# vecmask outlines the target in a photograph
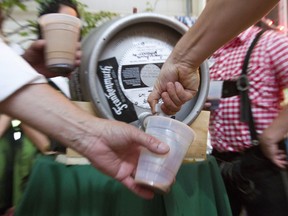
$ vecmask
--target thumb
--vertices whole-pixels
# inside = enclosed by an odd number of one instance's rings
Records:
[[[156,138],[140,130],[138,131],[142,134],[138,134],[134,133],[135,134],[135,138],[142,147],[146,147],[149,150],[154,153],[161,154],[165,154],[169,152],[170,148],[168,144],[162,142]]]
[[[157,90],[155,88],[150,94],[148,97],[148,102],[150,106],[152,113],[155,113],[156,112],[155,107],[161,97]]]

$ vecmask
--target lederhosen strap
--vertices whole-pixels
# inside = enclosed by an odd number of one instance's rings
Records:
[[[236,83],[238,89],[240,94],[240,120],[249,124],[249,128],[251,139],[253,145],[257,145],[259,141],[258,142],[258,138],[254,123],[250,99],[248,94],[249,92],[249,80],[247,75],[247,71],[250,57],[255,46],[257,42],[261,36],[265,31],[266,30],[260,30],[262,31],[258,32],[251,44],[249,48],[245,57],[243,65],[241,74]]]

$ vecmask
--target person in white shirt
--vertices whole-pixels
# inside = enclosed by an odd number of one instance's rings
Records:
[[[39,40],[32,43],[30,47],[26,50],[22,58],[13,51],[0,39],[0,89],[0,112],[16,118],[56,139],[62,143],[78,152],[90,160],[91,164],[104,173],[116,179],[126,186],[135,193],[144,198],[152,198],[154,194],[151,190],[142,187],[134,182],[134,175],[140,152],[140,147],[145,147],[156,153],[163,154],[169,152],[169,147],[155,138],[147,134],[133,126],[123,122],[101,119],[91,115],[77,107],[63,95],[48,85],[45,77],[51,77],[56,76],[47,71],[44,63],[43,52],[45,44],[45,40]],[[75,64],[79,66],[80,62],[81,53],[78,52]]]

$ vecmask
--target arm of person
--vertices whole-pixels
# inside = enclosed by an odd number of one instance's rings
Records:
[[[64,74],[49,71],[45,65],[44,50],[45,44],[46,44],[45,40],[37,40],[32,43],[25,51],[25,53],[21,56],[31,65],[33,65],[34,69],[39,73],[43,75],[47,78],[55,77],[57,76],[61,76]],[[77,50],[75,54],[75,66],[77,67],[80,65],[82,53],[81,48],[81,44],[79,41],[77,45]]]
[[[11,124],[11,118],[8,116],[4,114],[0,114],[0,137],[4,136],[3,135],[9,127]]]
[[[123,122],[97,118],[80,109],[62,94],[57,91],[47,84],[45,77],[39,74],[26,62],[0,41],[0,62],[1,68],[0,73],[1,77],[0,82],[0,113],[4,113],[19,120],[40,131],[56,139],[60,142],[73,149],[89,159],[94,166],[104,173],[118,180],[135,193],[144,198],[152,198],[154,194],[152,191],[137,184],[133,178],[139,158],[141,147],[145,147],[154,153],[164,154],[169,151],[169,146],[163,143],[133,126]],[[33,59],[29,60],[33,67],[37,62],[32,63]],[[43,65],[39,65],[43,70],[45,69]],[[28,59],[29,55],[24,58]]]
[[[178,42],[170,55],[164,64],[154,86],[153,90],[149,96],[148,101],[153,112],[155,112],[155,105],[161,97],[164,102],[161,107],[164,112],[168,114],[175,114],[185,102],[191,99],[197,92],[199,84],[198,68],[203,61],[213,54],[214,51],[236,36],[245,29],[253,24],[261,18],[278,3],[278,0],[209,0],[206,6],[196,22],[182,38]]]
[[[49,151],[50,145],[50,140],[46,135],[35,129],[31,127],[24,123],[21,123],[21,128],[23,132],[31,141],[34,146],[43,154],[47,153]]]
[[[80,109],[60,93],[55,90],[47,84],[30,84],[23,87],[0,103],[0,111],[20,120],[54,138],[88,158],[95,167],[106,174],[116,179],[125,185],[131,190],[137,194],[145,198],[152,198],[154,193],[150,190],[137,185],[133,177],[137,164],[141,148],[141,146],[149,149],[150,151],[161,154],[169,152],[169,147],[155,138],[147,134],[133,126],[123,122],[97,118]]]
[[[288,116],[288,106],[287,104],[279,114],[277,118],[272,122],[270,126],[263,131],[259,138],[260,140],[260,146],[263,152],[266,156],[268,158],[275,164],[280,168],[284,168],[288,165],[286,152],[280,149],[279,150],[278,144],[288,133],[288,126],[287,122]]]

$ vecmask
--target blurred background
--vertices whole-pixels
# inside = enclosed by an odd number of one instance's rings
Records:
[[[114,0],[76,0],[81,6],[82,19],[84,23],[86,34],[92,29],[100,25],[104,22],[116,16],[124,16],[132,13],[153,12],[165,15],[178,17],[181,21],[185,22],[189,25],[193,24],[193,20],[197,19],[197,18],[205,6],[207,0],[136,0],[138,1],[130,0],[118,0],[116,4]],[[5,16],[5,21],[3,25],[3,33],[9,41],[18,44],[24,48],[35,38],[33,34],[35,22],[36,22],[37,12],[40,1],[50,1],[48,0],[1,0],[0,3],[5,6],[6,11]],[[288,18],[287,13],[287,0],[281,0],[278,5],[267,17],[269,24],[281,29],[287,35],[287,22]]]

